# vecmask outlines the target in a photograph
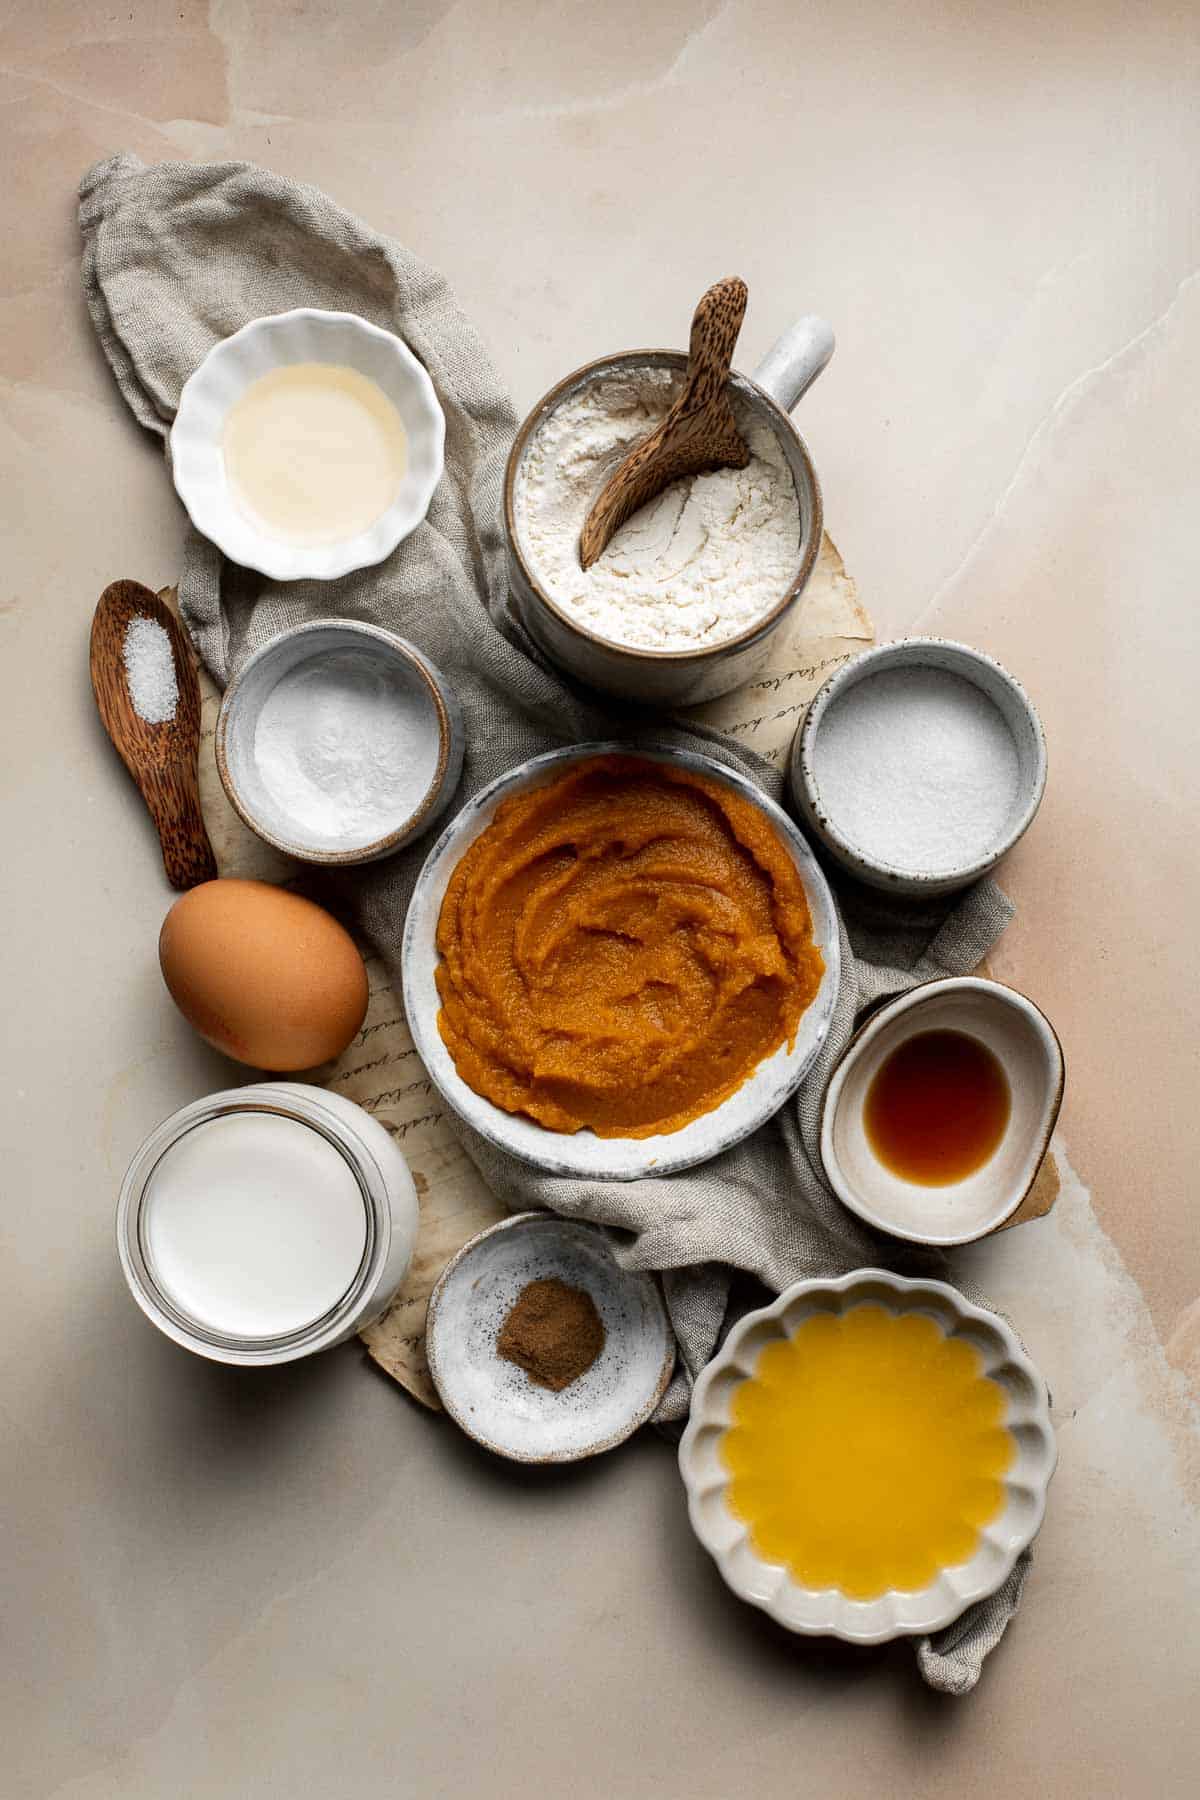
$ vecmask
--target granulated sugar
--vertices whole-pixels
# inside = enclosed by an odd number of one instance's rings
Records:
[[[147,723],[163,723],[174,718],[178,701],[178,689],[171,638],[161,623],[145,615],[137,615],[129,621],[123,643],[123,657],[130,696],[136,713]]]
[[[1018,752],[1011,731],[996,705],[975,685],[959,676],[936,668],[898,668],[870,676],[845,690],[822,719],[814,740],[813,771],[821,807],[836,833],[869,859],[909,873],[948,874],[989,857],[1011,825],[1019,788]]]

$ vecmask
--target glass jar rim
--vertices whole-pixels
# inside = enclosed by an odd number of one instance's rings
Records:
[[[339,1114],[321,1104],[318,1096],[289,1083],[261,1083],[238,1089],[222,1090],[185,1105],[160,1123],[144,1140],[131,1161],[122,1186],[117,1211],[117,1250],[133,1298],[153,1324],[182,1346],[213,1360],[239,1364],[277,1364],[310,1354],[339,1340],[386,1264],[391,1242],[391,1215],[384,1176],[371,1149]],[[316,1132],[343,1158],[363,1199],[366,1238],[359,1266],[347,1288],[321,1316],[289,1332],[260,1337],[219,1332],[181,1310],[157,1281],[145,1245],[144,1214],[155,1171],[166,1153],[192,1131],[223,1117],[251,1113],[285,1118]]]

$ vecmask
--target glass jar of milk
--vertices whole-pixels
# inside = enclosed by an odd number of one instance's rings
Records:
[[[408,1270],[415,1239],[419,1204],[405,1158],[382,1125],[352,1101],[312,1086],[279,1081],[216,1093],[182,1108],[151,1133],[133,1158],[122,1188],[117,1217],[118,1252],[133,1296],[154,1325],[184,1347],[214,1360],[236,1364],[276,1364],[306,1356],[348,1338],[382,1313]]]

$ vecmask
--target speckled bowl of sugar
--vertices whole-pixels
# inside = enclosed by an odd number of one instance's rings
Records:
[[[411,642],[378,627],[346,620],[313,621],[278,636],[252,654],[227,686],[217,721],[214,745],[218,770],[229,799],[245,823],[274,848],[303,861],[330,866],[366,863],[385,857],[417,837],[438,819],[454,792],[462,769],[463,731],[458,701],[437,668]]]
[[[1046,747],[1040,719],[1020,683],[994,659],[966,645],[936,638],[909,638],[869,650],[838,671],[817,694],[792,745],[789,778],[793,799],[808,824],[836,860],[870,886],[912,895],[946,893],[964,886],[989,872],[1026,831],[1040,804],[1046,780]]]

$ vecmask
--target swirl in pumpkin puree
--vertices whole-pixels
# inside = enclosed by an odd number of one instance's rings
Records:
[[[460,1075],[474,1091],[508,1112],[527,1115],[553,1131],[636,1137],[673,1131],[718,1105],[782,1044],[791,1042],[824,974],[803,886],[788,851],[768,820],[749,801],[703,774],[627,754],[586,759],[542,786],[509,798],[453,871],[438,923],[440,1031]]]

